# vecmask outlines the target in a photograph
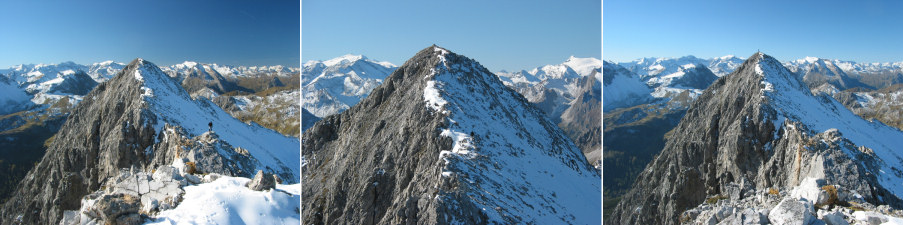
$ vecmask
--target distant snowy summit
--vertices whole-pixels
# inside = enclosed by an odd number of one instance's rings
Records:
[[[348,55],[323,61],[309,61],[304,64],[302,70],[301,83],[304,94],[303,99],[303,108],[318,117],[323,117],[341,112],[356,104],[362,99],[369,95],[372,89],[382,83],[385,78],[398,67],[388,62],[373,60],[361,55]]]
[[[70,61],[57,64],[24,64],[11,67],[7,69],[0,69],[0,73],[20,84],[25,83],[39,83],[57,78],[60,75],[71,74],[80,71],[84,72],[98,83],[110,79],[126,66],[126,64],[109,60],[88,65],[77,64]],[[190,61],[168,66],[160,67],[164,72],[189,73],[193,71],[202,71],[208,73],[214,71],[225,76],[252,76],[265,73],[271,74],[286,75],[299,72],[300,68],[279,65],[271,66],[238,66],[220,65],[213,63],[202,63]]]
[[[662,57],[651,57],[643,58],[627,62],[621,62],[617,64],[639,75],[643,78],[668,76],[678,72],[681,67],[685,67],[691,65],[701,65],[706,67],[719,77],[729,74],[738,68],[746,59],[730,55],[708,59],[698,58],[691,55],[676,58]],[[782,65],[786,67],[792,72],[804,75],[812,71],[816,71],[826,76],[851,76],[866,75],[880,73],[903,73],[903,62],[861,63],[853,61],[812,57],[807,57],[800,59],[782,62]]]
[[[515,72],[500,71],[496,73],[505,84],[509,86],[515,86],[520,83],[526,83],[531,85],[535,85],[543,81],[552,80],[558,80],[576,78],[591,75],[595,71],[601,70],[602,64],[601,60],[592,57],[586,58],[579,58],[571,55],[566,61],[560,64],[547,65],[538,67],[528,70],[523,70]]]
[[[732,55],[728,55],[710,59],[703,59],[690,55],[678,58],[654,57],[643,58],[628,62],[622,62],[617,64],[645,78],[652,76],[665,76],[676,73],[682,67],[701,65],[706,67],[719,77],[726,75],[732,72],[742,64],[746,60]]]
[[[214,63],[201,63],[189,61],[165,67],[161,67],[162,70],[171,76],[173,73],[178,74],[185,74],[195,72],[206,74],[218,73],[220,75],[228,77],[250,77],[262,75],[268,75],[287,76],[299,72],[300,68],[279,65],[271,66],[237,66],[221,65]]]

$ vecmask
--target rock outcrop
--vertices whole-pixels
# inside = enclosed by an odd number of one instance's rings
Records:
[[[561,131],[521,95],[505,87],[497,77],[473,60],[433,45],[422,50],[394,72],[364,100],[340,114],[325,117],[303,133],[303,188],[302,217],[305,222],[315,224],[438,224],[461,223],[467,224],[518,223],[556,224],[560,223],[587,224],[599,223],[599,174]]]
[[[602,131],[601,127],[602,119],[602,97],[601,82],[597,79],[595,70],[591,75],[580,78],[577,84],[580,84],[580,93],[560,117],[561,121],[558,125],[581,149],[589,162],[597,166],[601,166],[602,152],[602,141],[601,143]]]
[[[250,182],[245,185],[250,189],[256,191],[264,191],[269,190],[275,188],[276,182],[273,175],[268,173],[264,173],[263,171],[258,170],[256,174]]]

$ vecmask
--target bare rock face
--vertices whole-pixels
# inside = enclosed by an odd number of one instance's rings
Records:
[[[152,169],[160,166],[173,165],[174,160],[180,160],[179,164],[190,163],[193,167],[194,173],[216,173],[224,175],[242,177],[249,177],[253,174],[250,172],[256,170],[256,160],[246,150],[239,147],[234,147],[228,143],[220,139],[218,135],[214,132],[207,132],[196,137],[192,137],[180,127],[166,124],[162,131],[163,135],[158,135],[158,140],[153,149],[162,149],[155,152],[154,157],[149,165],[146,169]]]
[[[266,191],[275,188],[276,182],[274,178],[273,174],[265,173],[259,169],[255,177],[245,185],[250,189],[256,191]]]
[[[217,173],[230,176],[247,177],[251,177],[251,171],[254,171],[256,159],[250,156],[247,151],[239,147],[234,147],[223,141],[213,132],[208,132],[192,139],[192,145],[189,151],[184,156],[189,161],[195,163],[197,173]]]
[[[589,162],[597,166],[601,166],[602,155],[601,144],[602,128],[599,126],[602,122],[602,99],[601,82],[595,79],[596,71],[592,74],[581,78],[578,82],[581,86],[578,96],[560,117],[561,121],[558,125],[581,149]]]
[[[155,115],[146,111],[145,103],[141,99],[141,83],[130,76],[117,76],[109,81],[99,85],[83,99],[60,130],[41,162],[31,170],[21,182],[13,197],[4,205],[0,213],[3,224],[23,223],[28,224],[51,224],[60,221],[63,210],[78,210],[82,196],[99,189],[104,179],[118,175],[119,168],[144,167],[151,157],[145,150],[154,143],[155,131],[152,126],[156,121]],[[150,64],[142,64],[137,59],[122,71],[133,71],[142,66],[154,66]]]
[[[136,196],[125,194],[116,194],[112,195],[105,195],[98,199],[94,200],[93,204],[89,206],[85,214],[96,219],[103,224],[111,224],[134,225],[141,224],[144,220],[138,212],[140,208],[140,202]]]

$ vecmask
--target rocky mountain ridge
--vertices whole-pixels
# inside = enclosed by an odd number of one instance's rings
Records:
[[[9,193],[45,152],[51,139],[85,95],[100,83],[108,80],[124,68],[126,64],[108,61],[86,65],[69,62],[54,64],[20,65],[5,69],[0,69],[0,102],[5,106],[0,109],[0,139],[7,140],[0,143],[3,155],[0,159],[0,169],[6,173],[0,173],[0,202],[5,201]],[[196,66],[179,71],[170,69],[178,66],[163,67],[162,70],[170,71],[168,75],[179,78],[183,88],[195,90],[191,96],[210,99],[235,117],[247,123],[253,122],[288,135],[298,135],[300,131],[300,121],[290,118],[297,115],[298,102],[291,99],[300,99],[300,91],[296,83],[301,79],[296,69],[281,66],[267,67],[236,67],[188,62],[184,62]],[[186,79],[189,73],[210,75],[222,78],[207,87],[204,80],[194,79],[190,82]],[[223,88],[215,90],[209,87],[218,88],[217,84],[226,85],[234,89],[236,84],[242,91],[222,93]],[[191,71],[200,67],[205,72]],[[295,74],[286,74],[294,70]]]
[[[695,65],[704,65],[717,76],[723,76],[733,71],[743,63],[742,58],[727,56],[710,59],[702,59],[691,56],[675,58],[645,58],[623,63],[610,63],[605,65],[606,70],[617,71],[637,77],[645,77],[641,80],[655,91],[646,91],[639,85],[606,86],[606,100],[617,104],[606,104],[606,112],[603,120],[606,128],[604,134],[607,140],[616,140],[606,142],[606,164],[613,167],[608,167],[606,177],[614,177],[614,182],[606,182],[606,193],[621,193],[623,187],[630,184],[648,161],[664,147],[664,135],[675,127],[689,106],[713,80],[699,83],[698,88],[690,88],[662,84],[666,81],[685,76],[680,70]],[[899,63],[864,63],[808,57],[804,59],[782,62],[791,72],[800,77],[813,93],[827,93],[842,103],[855,113],[867,119],[877,119],[885,123],[899,127],[898,111],[888,91],[872,91],[868,89],[896,84],[902,82]],[[652,139],[647,141],[629,141],[631,136],[638,133]],[[633,90],[633,96],[622,96],[617,94],[625,93],[629,90]],[[617,200],[617,195],[610,196],[606,194],[607,199]]]
[[[287,182],[297,182],[300,178],[297,161],[289,160],[298,158],[298,141],[258,126],[247,125],[235,119],[206,100],[192,100],[186,91],[174,80],[153,64],[137,58],[110,80],[99,85],[84,97],[83,101],[76,107],[55,137],[43,158],[26,176],[11,199],[4,204],[0,219],[5,224],[23,223],[28,224],[46,224],[57,223],[83,206],[82,198],[89,193],[99,190],[104,183],[128,170],[131,175],[140,171],[148,175],[153,171],[171,165],[182,165],[193,170],[232,175],[245,176],[258,169],[274,173]],[[191,139],[200,136],[205,144],[192,144]],[[208,122],[214,122],[215,135],[209,132]],[[141,205],[152,204],[141,199]],[[109,222],[117,218],[103,218]]]
[[[340,114],[324,117],[303,133],[304,198],[302,217],[312,223],[350,223],[361,224],[404,223],[441,224],[452,223],[598,223],[599,176],[580,152],[560,130],[520,95],[505,87],[497,77],[473,60],[433,45],[422,50],[394,72],[364,100]]]
[[[785,190],[793,189],[808,179],[819,179],[828,184],[855,194],[860,201],[876,205],[889,205],[894,208],[900,207],[900,180],[903,174],[881,172],[896,170],[902,162],[892,146],[900,146],[903,135],[900,131],[881,124],[864,121],[827,96],[813,96],[801,78],[772,57],[758,53],[751,57],[736,71],[719,79],[694,102],[673,132],[680,135],[669,139],[664,149],[639,176],[631,189],[623,198],[607,222],[619,224],[651,223],[660,224],[676,224],[681,222],[681,213],[698,206],[709,199],[729,198],[739,201],[769,188]],[[751,210],[749,217],[764,217],[773,223],[783,221],[781,214]]]

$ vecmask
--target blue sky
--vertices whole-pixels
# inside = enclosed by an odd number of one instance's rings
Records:
[[[671,1],[619,1],[609,0],[604,3],[603,22],[604,30],[603,53],[605,59],[618,62],[629,61],[643,57],[677,57],[687,55],[709,58],[731,54],[747,58],[758,49],[783,61],[793,60],[809,56],[865,62],[898,62],[903,60],[903,2],[899,1]]]
[[[262,4],[255,1],[171,0],[137,1],[4,1],[0,2],[0,67],[6,68],[12,65],[38,63],[56,63],[67,61],[85,64],[109,60],[127,63],[138,56],[160,65],[169,65],[187,60],[232,65],[284,65],[299,66],[299,3],[295,1],[268,1]]]
[[[386,61],[400,65],[418,51],[435,43],[457,53],[473,58],[492,71],[529,69],[544,65],[562,63],[570,56],[601,58],[601,2],[597,0],[551,1],[487,1],[483,0],[437,1],[408,0],[404,1],[340,0],[305,0],[302,4],[302,60],[324,60],[347,54],[360,54],[372,59]]]

